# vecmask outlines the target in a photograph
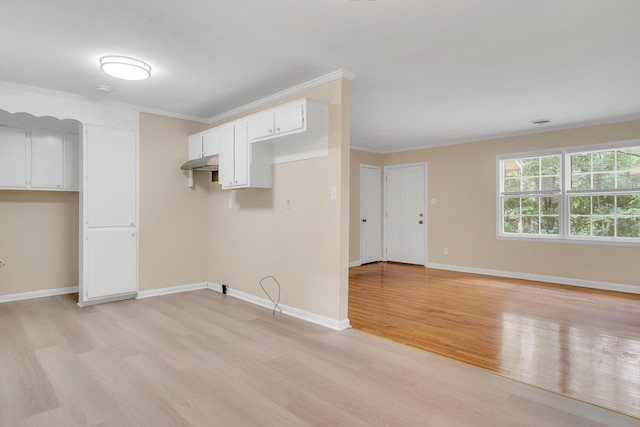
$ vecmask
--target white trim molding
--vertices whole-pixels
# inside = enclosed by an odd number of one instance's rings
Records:
[[[69,287],[27,292],[25,293],[2,295],[0,295],[0,303],[18,301],[38,298],[55,296],[71,294],[80,292],[78,285],[73,287]]]
[[[190,284],[178,286],[162,288],[138,292],[136,299],[141,299],[171,294],[191,291],[204,289],[208,289],[208,282],[202,282],[200,283]]]
[[[283,314],[326,327],[338,331],[350,328],[349,319],[337,320],[299,309],[281,304],[277,305],[282,309]],[[271,310],[274,308],[273,304],[270,300],[232,289],[227,289],[227,295]],[[209,283],[209,289],[222,293],[222,286],[214,283]]]
[[[357,260],[355,261],[349,262],[349,268],[356,267],[358,267],[362,265],[361,260]]]
[[[324,75],[312,80],[308,81],[255,101],[226,112],[213,117],[207,121],[210,124],[215,124],[227,119],[254,109],[282,99],[289,96],[297,94],[304,91],[341,78],[352,80],[356,78],[356,74],[346,70],[340,69],[331,73]]]
[[[548,283],[581,287],[595,289],[628,293],[636,294],[640,294],[640,286],[586,280],[580,279],[552,276],[525,273],[468,267],[434,263],[427,263],[426,267],[436,269],[478,274],[509,278],[535,281]]]

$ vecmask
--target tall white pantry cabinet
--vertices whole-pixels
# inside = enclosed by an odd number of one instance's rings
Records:
[[[78,305],[81,306],[136,297],[138,288],[138,132],[134,131],[93,125],[83,125],[82,157],[81,218],[81,275]]]

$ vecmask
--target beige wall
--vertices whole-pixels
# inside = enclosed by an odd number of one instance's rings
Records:
[[[281,303],[336,320],[345,320],[347,313],[348,272],[349,148],[348,134],[349,124],[349,88],[347,80],[336,80],[279,102],[284,103],[300,97],[307,97],[329,103],[330,124],[329,155],[325,157],[278,164],[274,166],[274,181],[272,189],[222,190],[216,182],[210,185],[209,216],[209,277],[211,281],[262,298],[267,298],[259,286],[260,278],[269,275],[274,275],[282,286]],[[339,188],[339,200],[333,201],[329,198],[331,185]],[[233,200],[233,209],[228,209],[228,199]],[[291,200],[291,209],[286,208],[286,200]],[[271,288],[271,294],[275,297],[275,291]]]
[[[640,286],[640,247],[585,244],[511,241],[496,239],[496,155],[501,154],[571,146],[577,146],[635,139],[640,139],[640,121],[626,122],[464,144],[389,154],[382,156],[385,165],[428,161],[428,198],[437,198],[437,205],[428,205],[428,262],[455,266],[523,273]],[[351,261],[357,252],[352,248],[359,243],[352,240]],[[449,256],[442,255],[445,247],[449,248]]]
[[[26,191],[0,190],[0,256],[7,266],[0,268],[0,295],[18,294],[28,292],[78,286],[78,274],[79,198],[77,192]]]
[[[140,117],[140,169],[139,286],[140,291],[198,283],[208,281],[207,272],[208,189],[211,174],[203,172],[194,172],[194,189],[187,187],[187,172],[181,171],[180,167],[187,159],[187,136],[205,129],[203,124],[151,114],[142,113]]]

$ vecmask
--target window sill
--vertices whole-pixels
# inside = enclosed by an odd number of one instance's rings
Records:
[[[559,237],[534,236],[509,235],[497,235],[496,240],[514,241],[531,242],[550,243],[573,244],[592,245],[609,246],[640,247],[640,241],[626,241],[628,240],[615,241],[604,239],[565,238]]]

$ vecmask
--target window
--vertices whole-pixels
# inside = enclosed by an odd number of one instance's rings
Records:
[[[590,151],[560,151],[499,157],[498,235],[502,237],[522,237],[579,240],[591,240],[640,243],[640,142]]]

